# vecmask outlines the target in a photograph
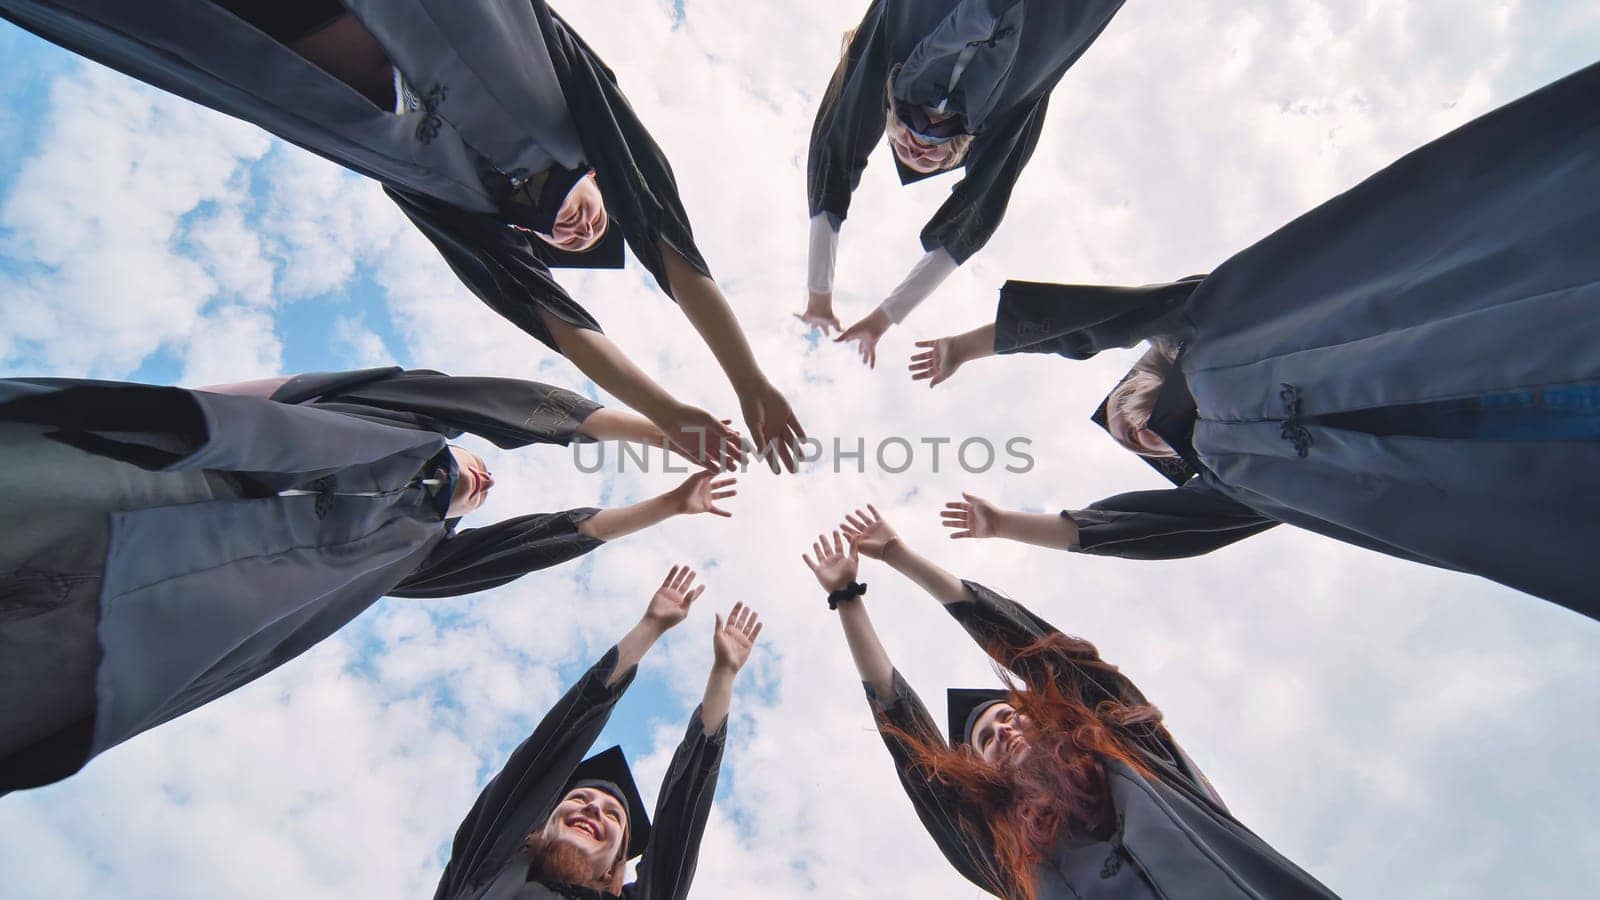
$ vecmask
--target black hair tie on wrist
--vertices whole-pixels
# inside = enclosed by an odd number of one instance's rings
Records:
[[[864,583],[852,582],[848,586],[832,591],[828,596],[828,605],[830,610],[836,610],[839,603],[850,601],[866,592],[868,586]]]

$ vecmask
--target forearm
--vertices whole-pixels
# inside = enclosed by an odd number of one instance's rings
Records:
[[[579,533],[603,541],[613,541],[627,535],[653,526],[675,515],[680,511],[673,494],[669,492],[626,506],[610,509],[604,509],[596,513],[579,526]]]
[[[605,683],[608,688],[619,681],[634,669],[664,632],[660,626],[647,619],[642,619],[616,645],[618,658],[612,673]]]
[[[623,410],[603,407],[594,411],[583,421],[578,430],[582,434],[593,439],[636,442],[661,446],[665,440],[663,432],[646,417]]]
[[[946,570],[912,550],[902,539],[896,538],[886,547],[883,559],[888,565],[921,587],[942,604],[947,605],[967,600],[966,592],[960,580]]]
[[[956,271],[959,265],[947,251],[941,249],[925,254],[914,266],[905,278],[879,306],[894,324],[900,324],[915,307],[919,305]]]
[[[709,734],[718,730],[730,711],[733,686],[737,671],[715,663],[711,668],[700,708],[701,722],[702,728]]]
[[[1062,550],[1069,550],[1078,544],[1078,526],[1069,516],[1046,513],[1028,513],[1017,511],[1000,511],[995,522],[995,536],[1028,544]]]
[[[195,389],[211,393],[266,398],[270,397],[294,376],[275,376],[271,377],[240,382],[202,386]]]
[[[626,405],[652,419],[663,419],[676,403],[675,398],[640,369],[603,333],[589,329],[579,328],[541,309],[539,314],[560,352],[599,387]]]
[[[863,600],[859,597],[839,605],[839,618],[851,655],[862,681],[868,684],[879,697],[886,698],[894,695],[893,675],[893,665],[872,624]]]
[[[995,326],[992,322],[954,337],[954,349],[960,359],[964,362],[995,355]]]
[[[674,250],[662,243],[661,248],[673,297],[716,359],[736,391],[741,392],[765,379],[750,346],[729,304],[714,281],[696,270]]]

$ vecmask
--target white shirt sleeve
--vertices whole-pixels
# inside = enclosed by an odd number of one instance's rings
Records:
[[[839,232],[831,222],[827,213],[820,213],[810,219],[808,263],[808,289],[814,293],[832,293],[834,284]]]
[[[927,253],[919,260],[906,277],[888,296],[880,305],[893,323],[900,324],[912,310],[935,291],[960,266],[944,248]]]

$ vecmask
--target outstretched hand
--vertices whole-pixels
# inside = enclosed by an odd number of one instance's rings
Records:
[[[644,617],[645,621],[656,627],[659,631],[664,632],[680,623],[686,618],[693,603],[704,591],[705,585],[694,586],[695,573],[690,567],[674,565],[670,570],[662,584],[651,598]]]
[[[718,506],[716,502],[736,496],[736,477],[730,476],[719,477],[719,473],[711,471],[693,473],[671,493],[677,514],[689,515],[707,513],[730,518],[732,513]]]
[[[714,662],[713,667],[735,675],[744,666],[763,627],[756,612],[737,601],[725,622],[720,613],[716,616],[713,638]]]
[[[834,342],[846,342],[855,341],[862,361],[871,368],[875,368],[876,352],[877,343],[886,331],[891,327],[892,323],[887,313],[880,308],[846,329],[836,338]]]
[[[914,381],[928,380],[930,389],[949,379],[965,361],[960,351],[955,337],[945,337],[932,340],[915,341],[915,346],[923,349],[913,355],[908,367]]]
[[[785,397],[769,383],[764,382],[747,392],[740,391],[741,406],[748,426],[754,439],[758,456],[764,456],[774,475],[780,472],[779,464],[790,473],[797,471],[798,461],[802,458],[800,443],[806,439],[806,434]]]
[[[720,419],[708,412],[685,404],[680,404],[656,423],[668,443],[669,449],[692,462],[712,470],[730,469],[745,462],[745,446],[743,438],[731,425],[731,420]]]
[[[996,536],[996,527],[1001,511],[992,503],[982,498],[963,492],[961,501],[947,502],[941,514],[942,524],[946,527],[952,529],[951,538],[988,538]]]
[[[897,533],[883,518],[873,505],[869,504],[865,512],[859,509],[848,515],[840,527],[846,537],[850,540],[853,550],[857,550],[870,558],[882,560],[889,545],[899,539]]]
[[[808,295],[808,300],[805,312],[794,315],[797,319],[814,329],[821,330],[824,335],[829,335],[834,331],[842,331],[842,327],[832,308],[832,294],[811,291]]]
[[[856,578],[859,560],[857,543],[852,540],[847,547],[839,529],[832,533],[831,547],[827,535],[819,535],[812,549],[815,559],[803,552],[802,559],[811,570],[824,590],[831,592],[849,586]]]

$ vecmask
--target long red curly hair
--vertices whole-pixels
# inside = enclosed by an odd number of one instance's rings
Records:
[[[1128,744],[1129,736],[1142,731],[1155,734],[1161,730],[1161,712],[1151,704],[1106,698],[1089,707],[1084,698],[1104,694],[1093,682],[1109,683],[1117,668],[1101,659],[1093,644],[1057,632],[1019,649],[992,654],[1022,675],[1020,684],[1009,676],[1011,706],[1028,720],[1022,727],[1031,752],[1018,764],[988,764],[968,747],[952,748],[937,738],[925,738],[884,723],[883,730],[906,746],[912,763],[927,780],[953,788],[976,815],[960,817],[964,828],[975,832],[968,837],[991,841],[1003,883],[995,887],[1014,900],[1035,900],[1034,871],[1061,838],[1107,835],[1115,823],[1102,760],[1116,759],[1149,777],[1154,777],[1141,755]]]

